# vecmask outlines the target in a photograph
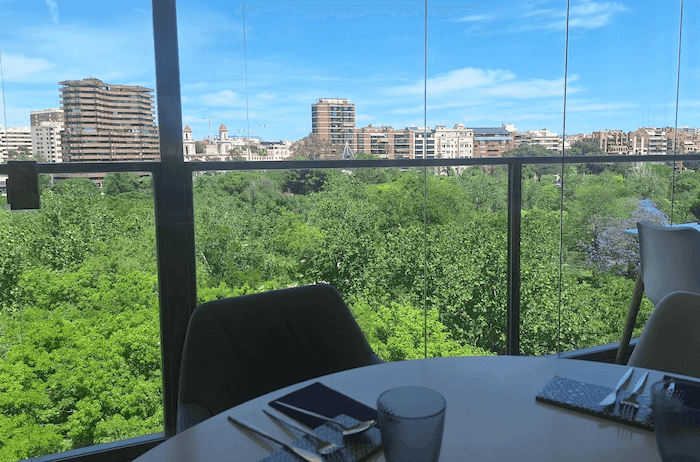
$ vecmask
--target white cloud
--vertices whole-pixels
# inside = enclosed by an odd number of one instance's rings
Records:
[[[50,70],[56,68],[54,64],[42,58],[32,58],[9,54],[2,54],[3,66],[3,77],[5,81],[12,82],[20,82],[41,81],[44,76],[43,74]]]
[[[501,85],[493,86],[485,89],[481,94],[486,95],[523,99],[549,97],[563,97],[564,85],[563,77],[554,80],[538,79],[532,79],[525,81],[511,82]],[[580,90],[568,84],[567,93],[572,94]],[[569,84],[577,80],[577,76],[569,76]]]
[[[586,29],[597,29],[609,25],[612,21],[613,15],[626,11],[626,8],[622,4],[607,2],[603,3],[587,1],[581,4],[570,7],[569,22],[569,27],[574,28],[578,27]],[[531,15],[535,14],[543,16],[544,21],[541,26],[550,29],[564,29],[566,26],[566,10],[544,10],[534,11]]]
[[[257,98],[264,101],[268,101],[276,98],[276,96],[274,93],[268,92],[262,92],[257,94]]]
[[[602,27],[611,23],[612,16],[618,13],[625,11],[626,9],[623,5],[615,3],[597,3],[591,2],[575,6],[571,8],[570,21],[569,23],[570,27],[581,27],[589,29],[593,29]]]
[[[437,77],[429,78],[427,82],[427,89],[430,94],[452,93],[458,90],[476,87],[482,87],[496,84],[514,79],[516,77],[509,71],[473,68],[469,67],[448,72],[447,74]],[[413,84],[399,87],[389,90],[390,93],[397,94],[419,94],[424,92],[424,85],[421,81]]]
[[[524,80],[519,78],[509,70],[465,68],[452,71],[440,76],[429,78],[427,83],[428,101],[441,107],[469,104],[473,101],[482,99],[505,98],[527,99],[549,97],[558,97],[563,95],[563,78],[548,79],[538,78]],[[425,87],[421,81],[410,85],[395,87],[387,92],[392,95],[413,95],[422,93]],[[578,80],[578,76],[573,75],[569,77],[568,93],[579,92],[578,88],[570,85]]]
[[[209,106],[230,106],[239,103],[239,95],[231,90],[224,90],[217,93],[201,95],[201,101],[205,104]]]
[[[54,23],[58,23],[58,6],[56,1],[54,0],[45,0],[46,4],[49,8],[49,12]]]
[[[487,22],[493,20],[494,18],[490,16],[482,15],[468,15],[457,20],[457,22]]]

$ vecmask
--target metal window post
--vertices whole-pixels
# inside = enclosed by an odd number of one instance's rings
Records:
[[[507,269],[508,305],[506,335],[506,355],[520,355],[519,335],[520,313],[520,244],[521,222],[522,182],[522,163],[518,161],[508,164],[508,240]]]
[[[164,402],[164,426],[166,437],[175,434],[176,426],[179,375],[184,339],[190,315],[196,306],[196,276],[192,176],[184,161],[182,135],[182,124],[176,8],[175,0],[152,0],[156,75],[156,89],[160,144],[160,165],[153,172],[153,181],[155,205],[156,240],[159,282],[161,323],[162,371]]]

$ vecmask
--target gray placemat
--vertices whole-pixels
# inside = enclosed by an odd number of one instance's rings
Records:
[[[344,437],[340,428],[332,423],[326,423],[310,432],[327,441],[332,441],[343,448],[338,451],[321,457],[324,461],[333,462],[357,462],[364,461],[375,455],[382,449],[379,429],[375,427],[359,435]],[[286,449],[280,449],[261,459],[261,462],[297,462],[301,459]],[[299,436],[289,444],[294,446],[313,451],[317,446],[311,437],[291,429],[289,430]],[[333,419],[347,426],[359,423],[357,419],[344,415],[339,415]]]
[[[637,396],[640,407],[635,413],[627,414],[622,412],[619,402],[630,395],[630,391],[621,391],[618,395],[618,399],[614,406],[602,407],[598,403],[614,389],[591,384],[557,376],[555,376],[536,397],[536,400],[595,416],[653,431],[654,427],[650,405],[651,401],[648,392]]]

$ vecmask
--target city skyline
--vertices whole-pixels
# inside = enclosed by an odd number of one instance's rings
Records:
[[[232,137],[249,134],[260,138],[297,140],[311,133],[311,105],[319,98],[346,98],[356,105],[357,127],[389,125],[398,128],[424,125],[423,110],[424,15],[422,3],[246,3],[244,48],[242,4],[200,3],[178,1],[183,123],[192,127],[195,140],[209,135],[210,117],[213,135],[222,122],[228,126]],[[480,3],[428,3],[427,122],[428,126],[462,124],[473,128],[513,123],[519,131],[546,129],[561,134],[563,126],[564,52],[566,12],[557,1],[537,1],[524,6],[511,0]],[[39,9],[14,0],[0,0],[0,35],[7,120],[0,120],[0,126],[29,126],[29,112],[59,106],[59,81],[94,76],[108,83],[155,88],[150,2],[129,1],[88,10],[76,1],[47,0]],[[571,1],[566,135],[610,129],[632,131],[641,126],[675,126],[679,10],[674,6],[659,13],[658,3],[623,1],[613,2]],[[700,101],[694,93],[700,70],[692,66],[691,54],[697,45],[698,5],[685,6],[678,126],[698,126]]]

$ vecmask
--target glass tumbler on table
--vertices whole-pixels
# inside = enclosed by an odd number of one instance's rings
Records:
[[[391,388],[380,395],[377,401],[378,423],[387,462],[438,462],[442,441],[446,408],[446,401],[440,393],[427,388],[410,386]]]
[[[700,384],[683,381],[664,380],[651,386],[652,408],[657,445],[661,457],[664,462],[700,462]]]

